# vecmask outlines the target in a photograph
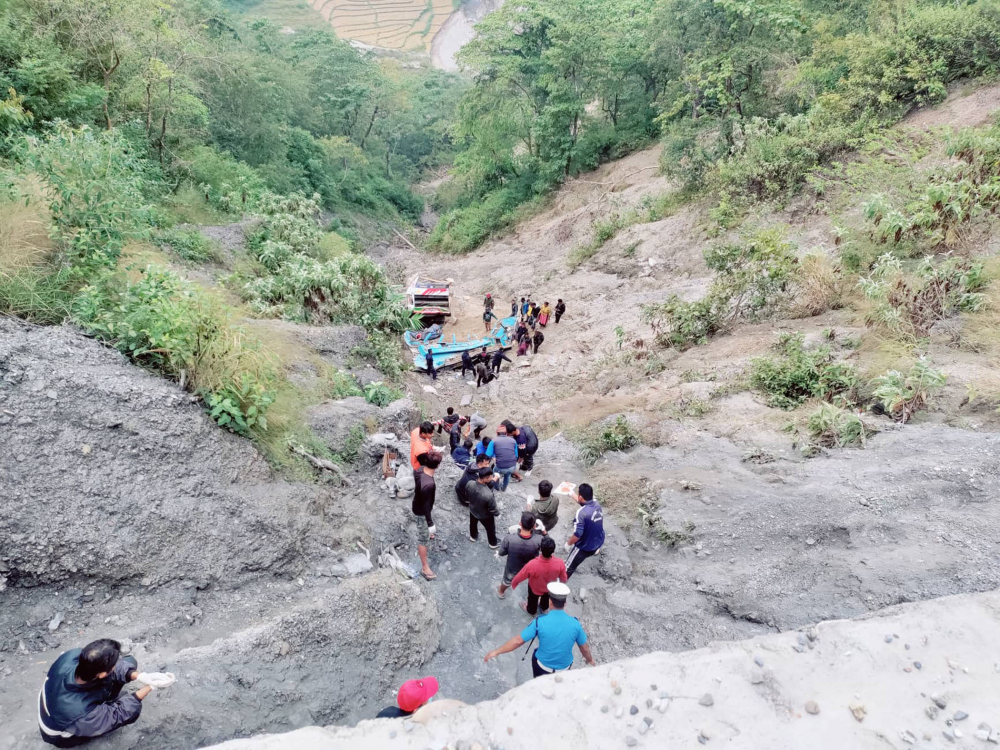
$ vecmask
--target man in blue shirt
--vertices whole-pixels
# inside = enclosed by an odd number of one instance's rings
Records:
[[[592,666],[596,666],[583,627],[577,619],[565,613],[564,608],[570,589],[566,584],[557,581],[547,584],[551,608],[548,614],[537,617],[519,635],[512,638],[499,648],[488,652],[484,658],[484,663],[501,654],[508,653],[537,638],[539,644],[532,656],[533,677],[537,677],[571,669],[574,660],[573,645],[577,646],[585,659]]]
[[[567,541],[565,548],[569,555],[566,560],[567,570],[567,578],[571,577],[577,568],[583,561],[599,552],[605,541],[605,534],[603,526],[603,515],[602,508],[593,497],[593,488],[585,483],[580,485],[575,499],[581,507],[577,510],[574,533]]]

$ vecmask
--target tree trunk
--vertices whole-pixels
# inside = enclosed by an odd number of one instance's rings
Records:
[[[368,126],[364,136],[361,141],[360,148],[363,150],[367,139],[371,132],[377,115],[379,110],[379,105],[376,105],[373,110],[371,118]]]
[[[146,130],[147,138],[151,137],[152,120],[151,99],[151,90],[152,84],[147,81],[145,89],[146,109]]]
[[[103,73],[105,95],[102,106],[107,131],[113,128],[108,105],[108,99],[110,95],[110,74],[106,69]]]

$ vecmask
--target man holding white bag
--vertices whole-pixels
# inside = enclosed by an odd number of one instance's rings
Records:
[[[110,639],[99,639],[82,648],[64,652],[51,666],[39,695],[38,716],[40,735],[46,743],[62,748],[76,747],[136,721],[141,713],[143,699],[153,690],[170,686],[176,680],[172,673],[146,673],[137,671],[137,661],[132,656],[122,656],[120,643]],[[119,698],[123,686],[133,680],[144,684],[136,692]]]

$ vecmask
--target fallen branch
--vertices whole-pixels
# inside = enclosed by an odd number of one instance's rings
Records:
[[[394,233],[408,245],[412,250],[417,250],[417,248],[401,233],[393,227],[392,229]]]
[[[658,169],[658,166],[650,166],[635,171],[628,174],[615,181],[595,181],[582,179],[578,179],[574,182],[595,185],[611,185],[612,189],[622,182],[640,173],[654,169]]]
[[[307,460],[316,468],[334,473],[340,478],[344,485],[348,486],[352,486],[352,484],[337,465],[331,461],[314,456],[310,454],[301,446],[292,444],[290,448],[293,452],[299,454]]]

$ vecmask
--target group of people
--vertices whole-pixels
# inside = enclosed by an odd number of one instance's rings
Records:
[[[565,544],[566,560],[556,555],[557,545],[550,532],[558,525],[560,500],[548,479],[538,483],[538,499],[528,499],[517,524],[500,539],[495,522],[500,513],[496,492],[506,492],[511,480],[518,482],[531,474],[540,442],[532,427],[503,420],[492,438],[483,434],[489,423],[481,414],[459,415],[451,407],[438,422],[423,421],[410,435],[410,460],[416,484],[411,508],[417,520],[421,574],[428,582],[437,578],[429,563],[428,549],[437,532],[432,515],[436,497],[435,474],[445,457],[432,441],[435,432],[448,433],[452,459],[465,468],[455,487],[456,499],[469,509],[469,541],[478,542],[480,526],[485,530],[488,546],[506,561],[496,593],[500,599],[527,582],[527,599],[519,606],[535,619],[517,635],[484,656],[484,662],[538,640],[531,659],[534,677],[570,669],[573,663],[575,645],[589,664],[595,664],[582,624],[563,611],[570,592],[568,581],[582,562],[599,553],[605,541],[602,510],[589,484],[581,484],[568,494],[577,504],[573,531]],[[173,673],[140,672],[135,657],[122,655],[121,644],[108,638],[63,653],[51,666],[38,697],[38,725],[43,741],[60,748],[76,747],[138,720],[144,698],[154,690],[169,687],[175,680]],[[383,710],[378,717],[408,716],[425,704],[439,691],[433,676],[405,682],[397,694],[398,705]],[[138,691],[122,696],[122,688],[132,681],[140,684]]]
[[[557,325],[567,309],[564,301],[560,298],[553,309],[547,300],[540,305],[529,298],[522,297],[519,304],[512,299],[512,317],[517,317],[517,325],[514,332],[514,338],[517,343],[517,356],[523,356],[527,354],[530,348],[536,355],[545,338],[541,329],[546,327],[553,316]]]
[[[585,483],[567,493],[577,504],[573,531],[564,545],[565,561],[556,555],[557,545],[550,533],[558,523],[559,497],[548,479],[538,483],[538,499],[529,498],[517,524],[502,538],[497,533],[496,520],[500,514],[497,493],[507,492],[510,481],[521,481],[531,474],[540,440],[530,425],[516,425],[508,419],[498,424],[494,438],[483,434],[488,425],[482,414],[460,415],[450,406],[441,421],[421,423],[411,434],[410,458],[416,481],[412,509],[418,525],[418,553],[421,563],[421,574],[428,582],[437,578],[428,562],[428,548],[436,533],[432,513],[436,495],[435,473],[445,457],[431,442],[435,431],[448,432],[451,458],[465,469],[455,485],[456,499],[469,509],[469,540],[478,542],[480,526],[485,531],[488,547],[506,560],[496,594],[501,599],[527,581],[527,599],[519,606],[535,619],[522,633],[486,655],[485,662],[535,639],[540,643],[531,657],[534,677],[571,668],[573,661],[573,646],[577,645],[587,662],[594,664],[582,625],[563,611],[569,593],[568,580],[585,560],[599,553],[605,542],[602,508],[595,498],[593,488]]]
[[[522,297],[519,304],[516,299],[511,301],[511,316],[517,320],[513,335],[517,348],[517,356],[526,356],[530,350],[536,355],[545,338],[543,330],[552,319],[558,324],[567,309],[564,301],[559,299],[553,308],[547,300],[540,305],[529,298]],[[512,362],[501,345],[491,354],[486,345],[479,352],[463,351],[461,357],[462,368],[461,374],[464,378],[467,372],[475,373],[477,389],[499,377],[503,361]],[[486,333],[492,331],[493,321],[499,320],[492,295],[488,293],[484,299],[483,321]],[[425,353],[426,370],[432,379],[438,379],[432,348],[428,348]]]

